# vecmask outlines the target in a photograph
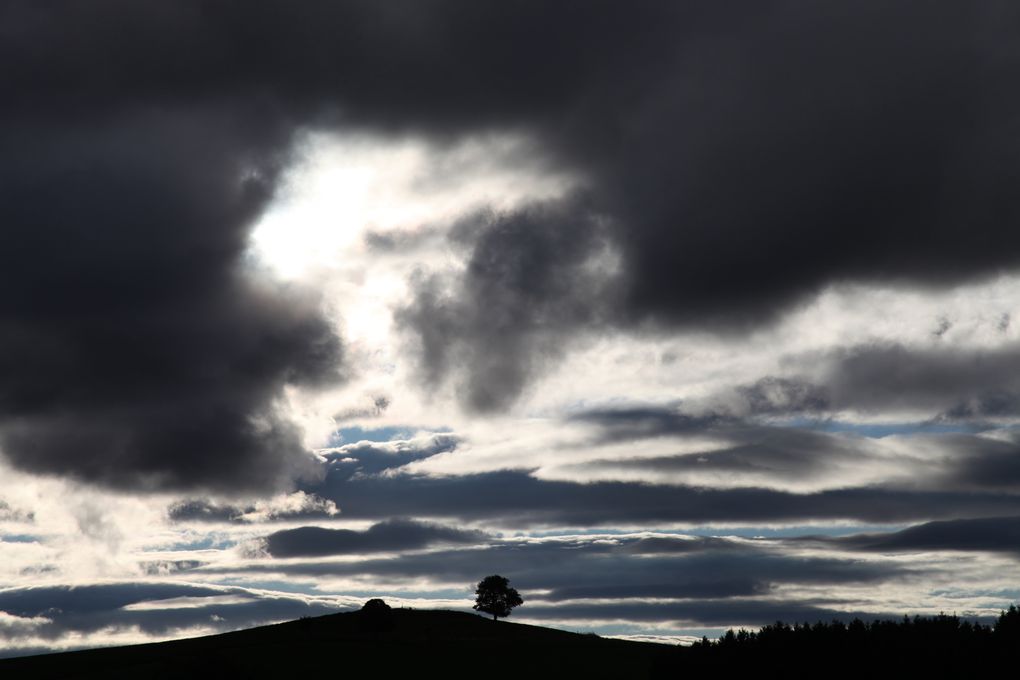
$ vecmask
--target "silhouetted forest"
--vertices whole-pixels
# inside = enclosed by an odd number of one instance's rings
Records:
[[[931,617],[905,617],[899,621],[877,620],[868,623],[861,620],[791,624],[776,622],[757,631],[730,630],[717,641],[702,639],[677,659],[677,670],[710,669],[744,670],[772,676],[795,670],[839,674],[847,671],[866,672],[883,677],[901,674],[915,678],[919,672],[934,677],[966,676],[978,669],[1002,669],[1016,664],[1020,642],[1020,610],[1013,604],[990,626],[943,614]]]

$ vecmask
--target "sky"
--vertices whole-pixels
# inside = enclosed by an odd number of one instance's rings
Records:
[[[525,599],[510,620],[635,639],[678,642],[765,623],[952,613],[986,621],[1020,598],[1020,102],[1020,9],[1013,3],[582,0],[178,1],[95,0],[87,3],[0,0],[0,522],[0,655],[171,639],[349,610],[376,596],[395,606],[470,610],[477,582],[502,573]]]

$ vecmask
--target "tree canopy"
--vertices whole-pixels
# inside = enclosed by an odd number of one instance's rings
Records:
[[[472,606],[476,610],[492,614],[494,622],[498,617],[505,617],[509,616],[513,607],[523,604],[523,600],[515,588],[509,587],[509,580],[499,575],[489,575],[479,582],[476,591],[476,603]]]

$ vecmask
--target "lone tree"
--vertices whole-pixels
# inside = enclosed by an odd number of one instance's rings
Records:
[[[509,616],[513,607],[523,604],[523,600],[515,589],[509,586],[508,579],[499,575],[491,575],[483,579],[478,585],[476,591],[476,603],[472,606],[475,610],[492,614],[494,622],[499,617],[505,617]]]

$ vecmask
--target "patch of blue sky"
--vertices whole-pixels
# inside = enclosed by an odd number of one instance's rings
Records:
[[[1004,609],[1009,605],[1020,601],[1020,588],[989,589],[973,588],[946,588],[930,591],[933,596],[952,599],[993,598],[1002,600]]]
[[[339,428],[330,438],[329,446],[339,446],[343,444],[355,443],[360,441],[383,442],[408,439],[414,436],[417,432],[425,430],[429,432],[442,433],[451,431],[448,427],[424,428],[408,425],[402,426],[388,426],[376,428],[364,428],[356,426]]]
[[[41,537],[29,534],[9,534],[0,536],[0,542],[13,543],[36,543],[40,542],[40,538]]]
[[[213,549],[217,550],[233,548],[237,545],[237,541],[213,536],[209,536],[193,541],[178,542],[172,544],[165,548],[161,547],[160,550],[173,551],[201,550],[208,550]]]
[[[340,428],[331,436],[330,446],[335,446],[362,441],[383,442],[409,438],[413,433],[412,429],[405,427],[362,428],[356,426]]]

